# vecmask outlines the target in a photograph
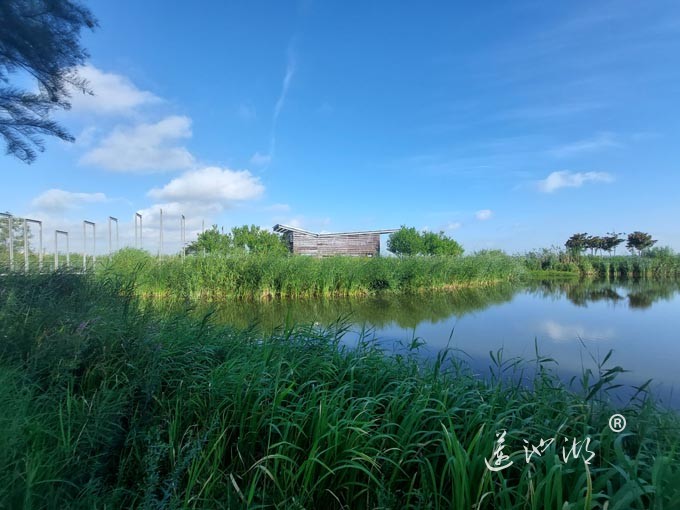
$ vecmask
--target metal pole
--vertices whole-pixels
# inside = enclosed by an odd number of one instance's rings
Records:
[[[8,226],[9,248],[9,258],[10,272],[14,270],[14,256],[13,235],[13,231],[12,233],[13,227],[12,217],[10,214],[8,217]]]
[[[42,223],[40,220],[39,225],[39,271],[41,272],[43,268],[43,255],[44,257],[43,248],[43,238]]]
[[[159,249],[159,260],[162,260],[163,242],[163,212],[161,208],[160,210],[160,228]]]
[[[64,233],[66,237],[66,267],[70,269],[70,253],[69,240],[69,236],[68,232],[64,232]]]
[[[117,218],[116,218],[115,224],[116,222],[116,251],[119,251],[119,226]]]
[[[118,219],[115,217],[109,216],[108,222],[109,244],[109,256],[113,255],[112,254],[112,233],[111,226],[112,222],[115,222],[116,226],[116,252],[118,249]]]
[[[54,270],[56,271],[58,268],[58,251],[57,236],[58,230],[55,230],[54,237]]]
[[[202,228],[201,233],[203,234],[205,231],[205,221],[206,220],[202,219]],[[205,246],[204,244],[203,253],[203,257],[207,256],[206,255],[206,251]]]
[[[86,233],[86,229],[87,225],[92,226],[93,234],[93,254],[92,258],[93,264],[93,270],[96,259],[96,252],[95,254],[96,246],[96,227],[95,223],[90,221],[84,220],[83,223],[83,271],[87,271],[87,252]]]
[[[23,237],[24,259],[24,272],[27,273],[29,268],[28,243],[28,236],[27,221],[24,217],[23,226]]]
[[[181,218],[181,232],[182,252],[182,259],[184,262],[185,256],[185,217],[182,213]]]
[[[135,248],[142,249],[142,215],[139,213],[135,213],[134,222],[135,220]]]
[[[83,221],[83,270],[85,273],[87,266],[86,262],[87,258],[87,254],[86,256],[87,251],[86,244],[86,221]]]

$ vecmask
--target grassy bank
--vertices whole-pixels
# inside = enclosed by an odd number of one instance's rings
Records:
[[[484,284],[517,279],[526,272],[523,265],[513,257],[498,253],[488,253],[464,257],[378,257],[374,258],[342,257],[317,258],[300,256],[265,256],[244,254],[227,256],[187,257],[184,261],[179,257],[167,257],[161,262],[144,252],[133,250],[123,250],[101,266],[101,272],[136,278],[138,292],[147,295],[166,295],[180,297],[214,298],[219,297],[253,298],[270,297],[310,297],[366,295],[381,292],[410,292]]]
[[[667,249],[655,249],[641,256],[634,255],[616,256],[604,256],[584,255],[576,257],[568,253],[556,250],[544,250],[540,252],[531,252],[521,257],[527,270],[536,275],[541,276],[551,273],[556,275],[570,273],[582,276],[605,278],[680,278],[680,255],[674,253]]]
[[[532,390],[506,381],[505,375],[525,365],[493,356],[493,377],[483,382],[458,363],[437,362],[424,366],[407,352],[387,358],[369,341],[352,351],[339,346],[342,325],[322,331],[302,326],[280,329],[269,335],[223,328],[209,321],[139,310],[133,287],[110,279],[58,274],[4,277],[0,284],[0,452],[0,508],[376,508],[479,509],[606,508],[677,508],[680,503],[680,441],[678,416],[655,408],[642,392],[629,407],[619,410],[629,420],[626,432],[616,435],[606,425],[612,411],[602,391],[618,369],[583,375],[580,394],[568,391],[550,371],[550,360],[536,359]],[[496,473],[486,469],[500,429],[507,430],[506,443],[513,465]],[[560,459],[565,440],[588,438],[595,456],[587,468],[582,459]],[[554,436],[557,440],[529,464],[524,461],[523,439],[534,443]]]

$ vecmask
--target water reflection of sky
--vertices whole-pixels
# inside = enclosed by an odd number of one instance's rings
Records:
[[[546,293],[527,290],[518,291],[510,301],[460,315],[453,314],[444,321],[422,321],[413,329],[404,329],[393,324],[376,328],[375,335],[388,345],[396,341],[408,343],[415,335],[427,341],[425,352],[431,354],[447,347],[462,350],[472,358],[471,367],[483,373],[490,363],[489,352],[503,348],[504,357],[535,358],[535,340],[541,354],[557,359],[559,373],[565,378],[580,374],[583,367],[594,368],[595,364],[591,356],[601,361],[611,348],[615,351],[606,366],[619,365],[629,371],[618,378],[617,383],[640,384],[648,379],[654,379],[657,393],[666,401],[673,387],[680,388],[680,372],[677,365],[680,360],[680,295],[676,290],[664,292],[660,299],[650,299],[653,293],[634,288],[611,287],[597,289],[594,300],[574,298],[574,290]],[[673,399],[675,407],[679,404],[677,396]],[[635,301],[643,293],[645,299]],[[641,301],[646,306],[637,306]]]

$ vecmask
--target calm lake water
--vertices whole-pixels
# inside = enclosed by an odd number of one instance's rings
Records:
[[[609,282],[587,281],[541,281],[519,286],[507,284],[478,289],[411,295],[337,299],[225,303],[218,306],[217,318],[221,322],[244,327],[255,321],[266,331],[287,321],[325,326],[342,317],[352,325],[344,341],[350,345],[356,342],[362,329],[368,328],[388,352],[402,349],[416,336],[426,342],[420,350],[421,356],[433,356],[446,346],[463,352],[459,354],[479,375],[489,374],[490,352],[503,348],[503,358],[520,357],[529,360],[535,358],[535,342],[541,355],[553,358],[558,362],[557,371],[564,380],[581,374],[583,367],[594,368],[610,349],[615,350],[606,367],[619,365],[630,372],[620,375],[616,382],[636,386],[652,378],[654,394],[665,404],[676,408],[680,407],[680,369],[680,282],[640,281]],[[626,390],[616,398],[623,400]]]

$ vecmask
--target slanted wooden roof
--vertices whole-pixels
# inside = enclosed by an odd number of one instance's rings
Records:
[[[284,233],[291,232],[303,234],[315,237],[325,237],[340,236],[359,235],[390,234],[398,231],[400,229],[388,229],[364,231],[341,232],[333,233],[315,233],[298,228],[281,224],[277,224],[273,227],[273,231],[279,233]]]

